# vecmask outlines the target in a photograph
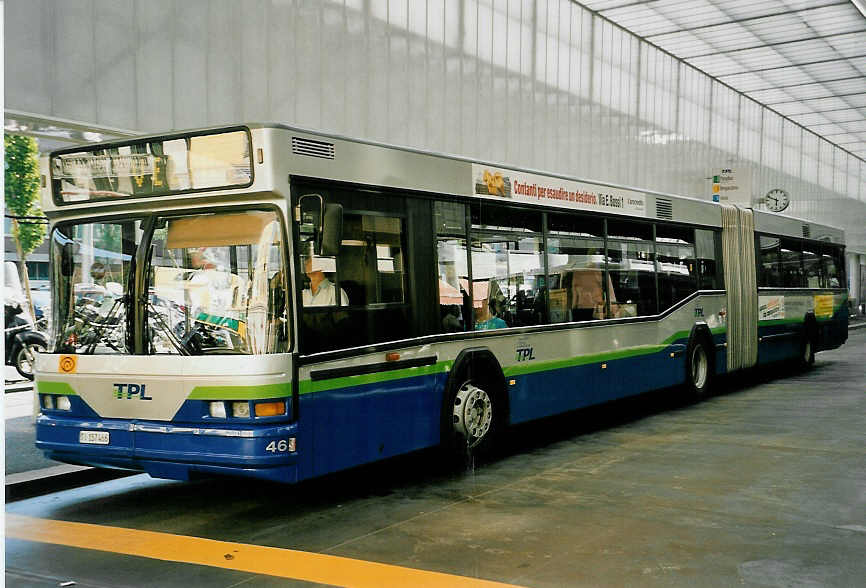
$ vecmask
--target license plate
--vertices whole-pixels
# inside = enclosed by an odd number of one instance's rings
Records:
[[[109,432],[105,431],[79,431],[79,442],[85,444],[109,444]]]

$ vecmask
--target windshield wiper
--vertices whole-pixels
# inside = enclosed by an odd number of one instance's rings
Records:
[[[89,355],[94,353],[97,345],[102,342],[114,351],[121,352],[121,350],[111,341],[110,337],[121,323],[121,320],[116,316],[120,308],[124,306],[129,296],[125,295],[119,298],[115,298],[109,311],[104,318],[99,315],[98,311],[92,311],[89,316],[80,311],[82,320],[87,321],[95,327],[88,338],[92,340],[87,345],[83,352],[84,355]]]
[[[191,355],[190,351],[176,335],[169,325],[165,322],[153,303],[148,301],[148,316],[154,319],[155,324],[159,327],[163,334],[181,355]],[[150,343],[153,344],[152,338]]]

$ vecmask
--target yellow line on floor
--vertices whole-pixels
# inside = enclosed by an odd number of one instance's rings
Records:
[[[346,587],[365,587],[402,586],[462,588],[501,587],[509,585],[491,581],[359,560],[287,549],[228,542],[165,533],[36,518],[6,513],[6,537],[11,538],[169,561],[209,566]]]

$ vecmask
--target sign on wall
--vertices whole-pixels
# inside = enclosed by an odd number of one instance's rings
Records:
[[[721,168],[713,170],[712,197],[713,201],[717,202],[747,206],[751,206],[751,170],[748,168]]]
[[[575,181],[476,164],[472,164],[473,194],[495,196],[522,202],[540,202],[550,204],[557,204],[571,208],[599,212],[612,212],[635,216],[647,216],[645,193],[591,184],[580,183]]]

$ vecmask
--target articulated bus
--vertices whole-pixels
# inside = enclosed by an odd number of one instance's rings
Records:
[[[509,426],[655,390],[705,395],[715,376],[786,360],[811,365],[816,352],[837,347],[847,339],[843,233],[837,229],[749,209],[317,133],[275,124],[254,124],[146,137],[56,151],[43,164],[44,210],[49,219],[53,304],[52,342],[36,365],[37,445],[49,458],[68,463],[144,471],[155,477],[186,480],[205,475],[247,476],[290,483],[421,449],[443,445],[456,453],[485,451]]]

